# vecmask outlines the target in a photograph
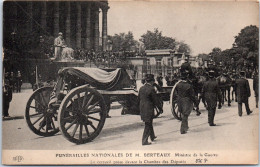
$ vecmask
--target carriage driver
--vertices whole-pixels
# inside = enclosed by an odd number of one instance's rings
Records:
[[[145,126],[142,139],[142,145],[148,145],[152,144],[148,142],[148,138],[150,137],[151,141],[153,141],[157,138],[156,137],[154,133],[153,126],[154,110],[156,106],[159,110],[161,112],[163,111],[162,106],[162,105],[157,97],[155,90],[153,85],[155,81],[154,76],[153,74],[147,74],[145,78],[146,82],[140,89],[139,92],[138,96],[139,100],[139,104],[141,119],[145,122]]]
[[[188,117],[190,114],[193,108],[193,104],[195,104],[195,106],[198,106],[198,102],[199,102],[195,94],[193,87],[188,80],[188,77],[189,71],[186,70],[181,72],[181,80],[177,85],[174,91],[173,99],[177,99],[177,103],[180,113],[182,113],[182,121],[180,131],[181,134],[185,134],[189,128],[188,125]]]

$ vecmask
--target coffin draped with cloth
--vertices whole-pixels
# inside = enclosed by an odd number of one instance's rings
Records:
[[[55,92],[58,93],[61,87],[63,79],[68,85],[68,89],[70,90],[76,87],[81,86],[87,84],[93,87],[97,90],[101,90],[102,95],[102,90],[108,92],[114,92],[119,90],[126,93],[119,96],[104,96],[105,100],[116,101],[112,98],[118,98],[115,100],[124,106],[123,111],[127,114],[140,114],[138,107],[138,101],[137,92],[134,91],[135,84],[128,74],[126,70],[122,68],[110,69],[89,68],[83,67],[69,67],[61,69],[58,73],[59,77],[56,88]]]

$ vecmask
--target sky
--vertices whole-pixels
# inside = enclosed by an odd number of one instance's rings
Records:
[[[234,41],[234,37],[239,33],[241,29],[249,25],[257,25],[259,28],[258,3],[254,2],[212,2],[200,2],[184,1],[180,2],[166,1],[151,1],[147,0],[143,1],[110,1],[109,2],[110,9],[108,11],[108,35],[112,35],[120,33],[127,33],[128,31],[132,31],[136,40],[140,39],[142,34],[146,33],[148,30],[153,31],[155,27],[161,31],[164,36],[172,37],[179,41],[183,41],[189,45],[192,51],[191,55],[195,56],[200,53],[209,53],[214,47],[218,47],[223,50],[231,48]]]

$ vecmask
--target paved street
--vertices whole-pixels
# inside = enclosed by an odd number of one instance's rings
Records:
[[[220,110],[217,110],[215,118],[216,127],[210,127],[207,122],[207,112],[202,105],[200,106],[202,114],[197,117],[194,111],[189,118],[189,125],[190,129],[187,134],[181,135],[180,132],[180,121],[176,120],[171,113],[169,104],[165,101],[164,109],[164,113],[158,118],[154,120],[154,129],[157,136],[156,142],[148,146],[142,146],[141,141],[144,125],[140,120],[140,116],[132,115],[121,115],[121,106],[117,103],[113,103],[110,113],[112,117],[107,119],[103,128],[99,136],[89,143],[81,145],[76,145],[68,141],[59,132],[57,135],[50,137],[43,137],[35,135],[27,126],[24,119],[4,120],[2,126],[3,128],[2,149],[18,149],[29,150],[33,149],[56,150],[62,149],[63,150],[134,150],[217,150],[258,150],[258,121],[259,113],[255,106],[254,93],[252,87],[252,80],[249,80],[251,88],[250,107],[253,112],[250,116],[246,115],[245,109],[243,105],[243,116],[239,118],[237,110],[237,104],[233,100],[230,108],[227,106],[227,102]],[[26,103],[32,91],[28,89],[19,94],[15,93],[10,108],[10,115],[19,119],[23,115]]]

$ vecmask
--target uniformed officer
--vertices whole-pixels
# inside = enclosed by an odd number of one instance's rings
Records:
[[[140,88],[138,96],[139,100],[139,105],[141,118],[144,123],[145,121],[145,126],[142,139],[142,145],[147,145],[152,144],[148,142],[148,138],[150,137],[151,141],[154,141],[156,137],[154,133],[153,126],[154,110],[156,106],[159,110],[161,112],[163,111],[162,106],[162,105],[157,97],[155,90],[153,86],[154,82],[155,82],[154,75],[150,74],[147,74],[145,78],[146,82],[145,85]]]
[[[249,84],[248,80],[245,77],[245,71],[241,71],[240,74],[240,78],[238,79],[236,79],[235,84],[237,94],[238,110],[238,114],[241,118],[242,114],[242,103],[245,103],[246,110],[247,114],[248,115],[252,113],[252,110],[251,112],[249,107],[248,100],[248,99],[251,95]]]
[[[5,74],[3,89],[3,115],[4,119],[6,117],[10,117],[9,114],[9,105],[12,99],[12,90],[9,79],[8,73]]]
[[[189,58],[185,57],[185,62],[181,65],[180,70],[181,73],[185,73],[183,72],[188,71],[189,76],[192,77],[193,75],[192,69],[190,63],[189,64],[188,59]]]
[[[205,82],[202,88],[202,97],[204,97],[207,105],[208,115],[208,122],[210,126],[216,126],[216,124],[214,124],[214,118],[216,110],[218,98],[219,99],[221,100],[221,92],[217,82],[214,77],[215,77],[215,72],[212,70],[210,70],[208,76],[209,74],[209,80]]]
[[[182,115],[182,121],[180,131],[181,134],[186,134],[189,127],[188,126],[188,118],[193,108],[193,104],[195,104],[196,107],[198,104],[198,100],[195,95],[195,93],[193,87],[189,81],[188,83],[188,79],[189,71],[186,70],[181,72],[181,80],[176,86],[173,97],[175,99],[177,99],[177,103],[179,111]]]

